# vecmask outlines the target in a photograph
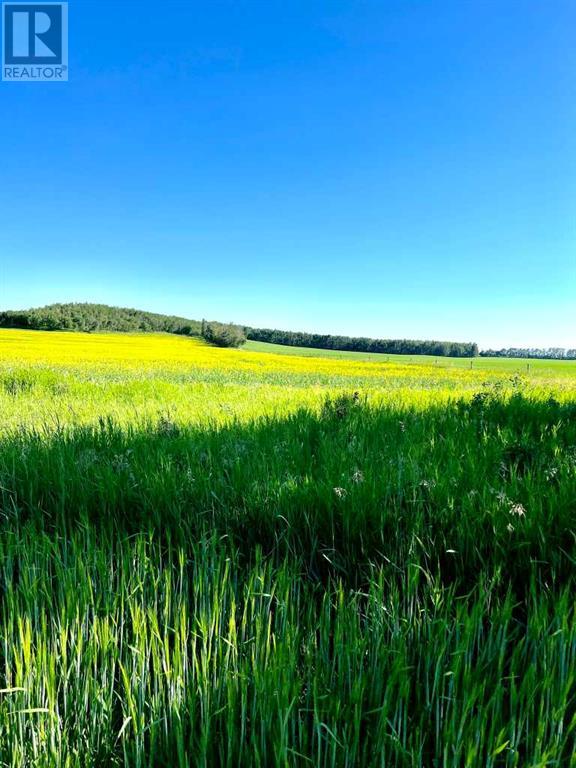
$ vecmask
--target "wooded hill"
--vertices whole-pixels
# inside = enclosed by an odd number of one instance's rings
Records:
[[[51,305],[27,310],[0,312],[0,327],[20,328],[39,330],[62,330],[92,332],[163,332],[202,337],[211,343],[221,346],[240,346],[247,339],[298,347],[392,354],[447,356],[456,357],[473,357],[479,355],[476,343],[461,343],[457,342],[380,339],[334,335],[325,335],[245,327],[233,324],[192,320],[185,318],[99,304],[82,303],[52,304]]]
[[[40,308],[18,311],[0,311],[0,327],[53,331],[57,330],[91,332],[164,332],[191,336],[204,337],[208,342],[219,346],[236,347],[244,343],[246,339],[242,327],[231,324],[192,320],[180,317],[147,312],[129,308],[122,308],[99,304],[81,303],[55,304]]]
[[[66,330],[88,332],[110,331],[125,332],[143,331],[148,332],[165,332],[201,336],[201,323],[195,320],[141,311],[136,309],[113,307],[101,304],[79,303],[69,303],[67,304],[55,304],[43,307],[19,311],[8,311],[0,312],[0,327],[26,328],[37,330]]]

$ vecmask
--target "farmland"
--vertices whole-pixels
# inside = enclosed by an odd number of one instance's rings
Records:
[[[251,342],[240,350],[212,348],[198,340],[162,334],[91,334],[5,330],[0,333],[0,767],[183,766],[379,766],[576,766],[576,617],[573,597],[576,555],[576,367],[566,362],[502,360],[442,360],[309,352]]]
[[[266,352],[274,354],[284,354],[308,357],[322,357],[345,360],[382,363],[387,362],[393,362],[404,365],[411,363],[417,365],[433,365],[437,367],[455,367],[476,370],[506,370],[512,372],[527,373],[546,370],[550,373],[576,373],[576,360],[525,359],[498,357],[450,358],[427,355],[394,354],[361,352],[286,346],[256,341],[248,341],[244,346],[245,350],[257,352]]]

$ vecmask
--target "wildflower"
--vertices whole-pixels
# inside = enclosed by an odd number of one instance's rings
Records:
[[[353,473],[352,480],[353,482],[357,484],[364,482],[364,475],[362,471],[361,470],[357,470]]]
[[[547,481],[551,481],[555,479],[559,471],[557,466],[549,466],[545,471],[545,477]]]
[[[340,498],[345,498],[347,494],[347,490],[343,488],[339,487],[334,487],[333,490],[337,497]]]
[[[522,504],[518,503],[517,503],[515,504],[514,504],[510,507],[509,512],[511,515],[515,515],[519,517],[525,517],[526,511]]]

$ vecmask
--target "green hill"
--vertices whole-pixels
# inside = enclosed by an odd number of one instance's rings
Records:
[[[55,304],[44,307],[18,311],[0,311],[0,327],[38,330],[92,332],[162,332],[192,336],[201,336],[211,344],[227,347],[237,347],[243,344],[246,339],[243,327],[234,324],[193,320],[180,317],[147,312],[130,308],[121,308],[100,304],[79,303]]]
[[[88,332],[108,331],[131,332],[137,331],[148,332],[164,332],[200,336],[202,332],[202,325],[200,321],[142,311],[137,309],[113,307],[101,304],[79,303],[70,303],[66,304],[54,304],[39,308],[17,311],[0,311],[0,327],[23,328],[38,330],[64,330]]]

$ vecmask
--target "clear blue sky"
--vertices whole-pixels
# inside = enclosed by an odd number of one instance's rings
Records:
[[[475,340],[482,345],[576,345],[576,4],[571,0],[452,0],[412,2],[408,0],[200,0],[149,2],[71,0],[69,84],[0,83],[0,308],[20,308],[59,301],[93,301],[261,326],[373,336]]]

